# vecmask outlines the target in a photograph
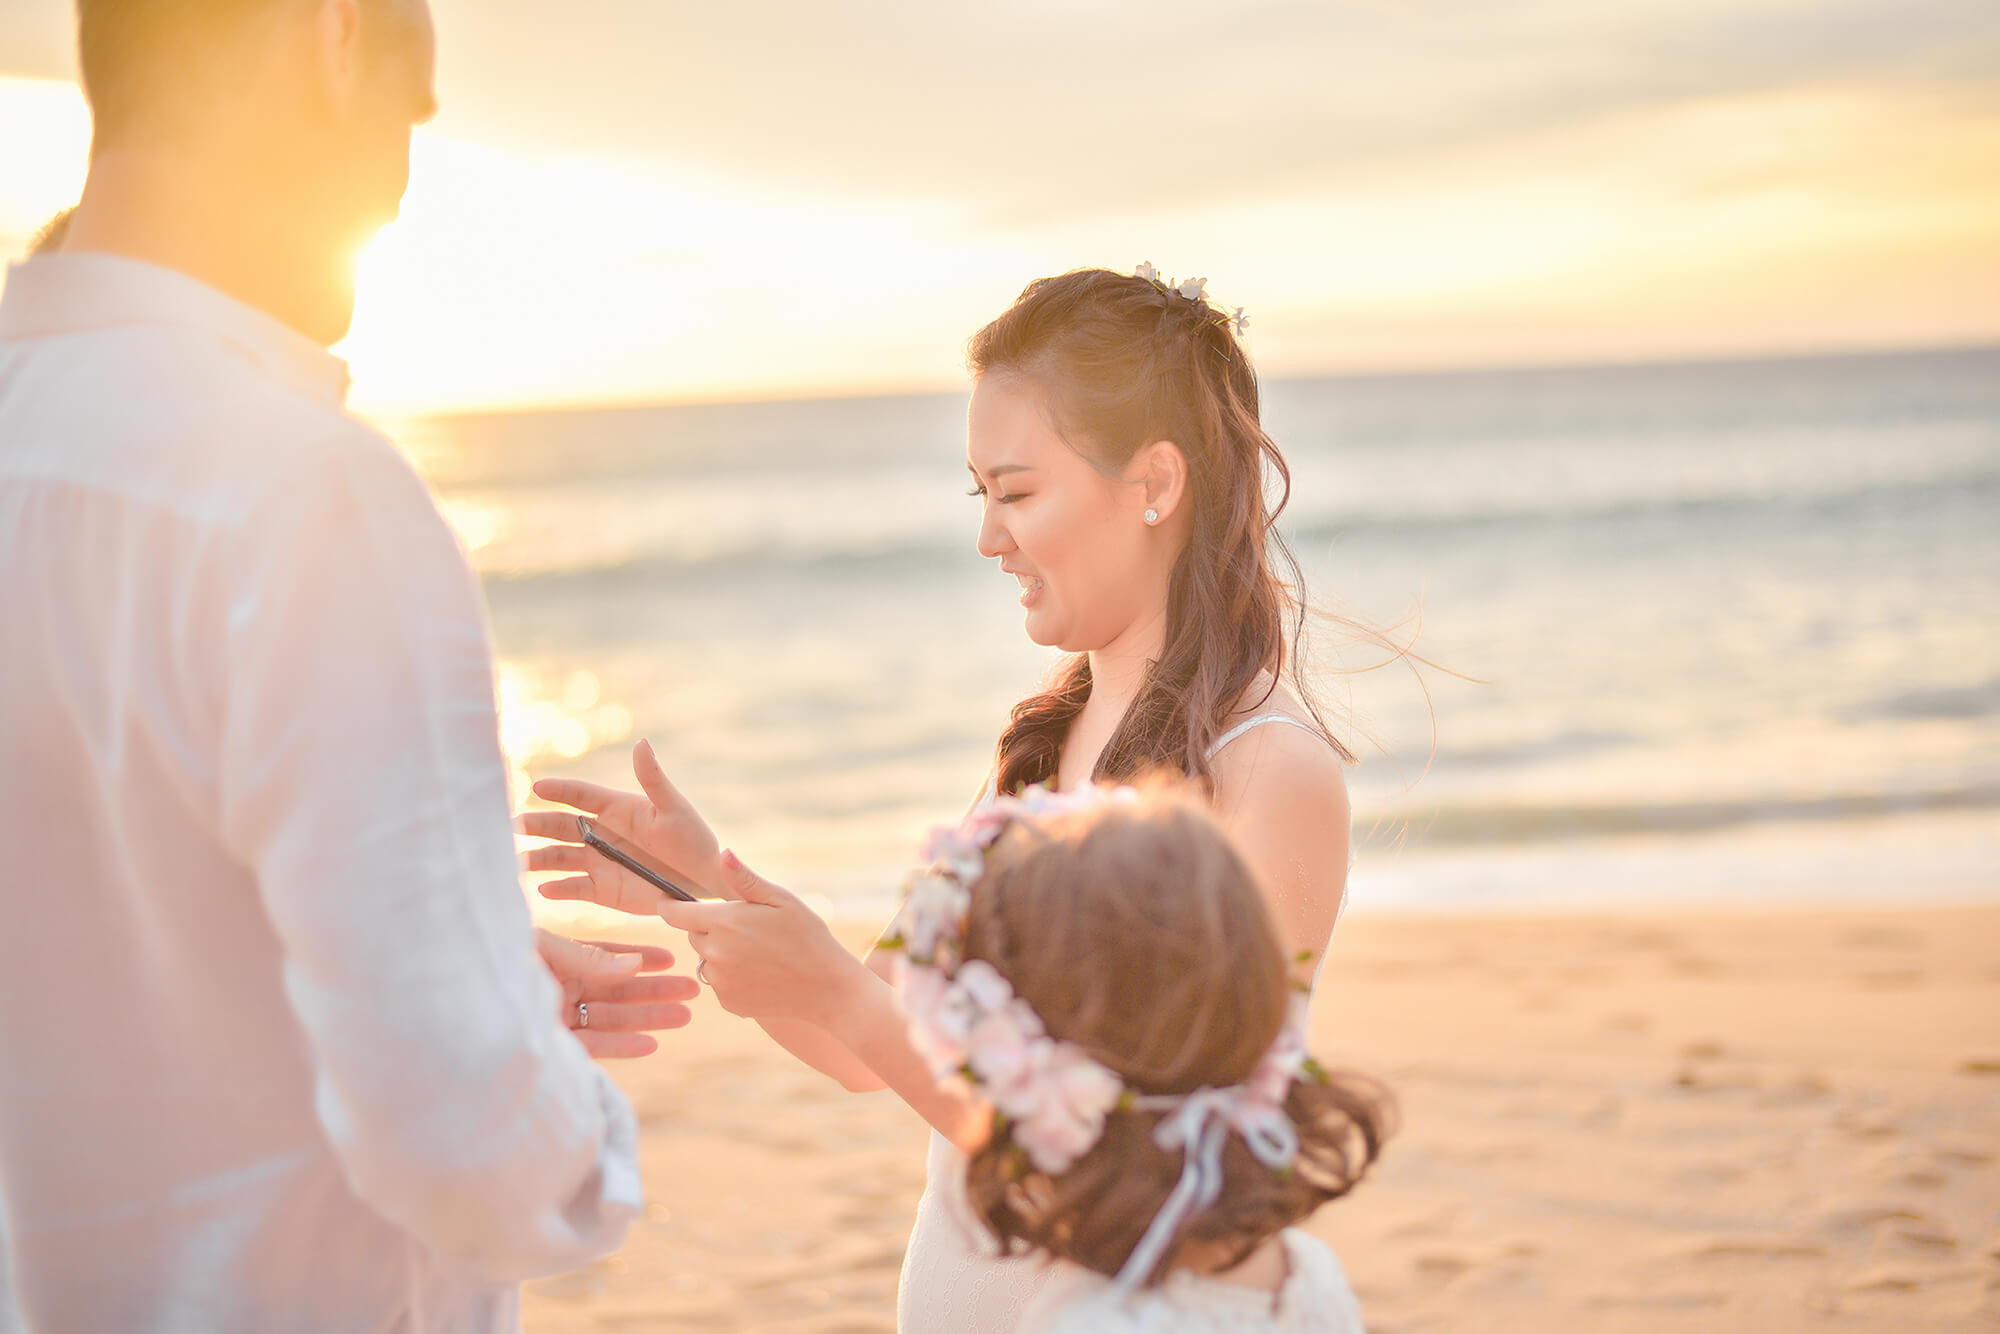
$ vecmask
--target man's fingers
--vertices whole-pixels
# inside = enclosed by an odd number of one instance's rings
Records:
[[[592,1000],[588,1002],[588,1026],[578,1032],[602,1032],[609,1033],[659,1031],[684,1027],[691,1021],[692,1013],[686,1004],[675,1002],[612,1002]]]
[[[584,943],[616,953],[640,955],[641,963],[638,971],[642,973],[656,973],[671,967],[675,956],[666,948],[654,945],[602,940],[589,940]]]
[[[587,979],[582,987],[581,998],[595,1006],[598,1002],[645,1004],[660,1002],[685,1002],[699,995],[699,984],[693,977],[676,974],[651,974],[637,977],[613,979]]]
[[[602,814],[619,798],[628,794],[578,779],[556,777],[536,780],[531,789],[537,797],[594,814]],[[574,829],[574,815],[570,819]]]
[[[539,947],[543,958],[555,975],[565,982],[566,998],[573,1002],[576,997],[567,995],[569,980],[579,978],[600,979],[623,978],[637,975],[643,960],[639,953],[621,954],[545,930],[538,930]]]
[[[655,1053],[659,1046],[657,1039],[646,1033],[627,1033],[599,1032],[587,1029],[578,1031],[576,1035],[591,1058],[602,1060],[641,1058]]]

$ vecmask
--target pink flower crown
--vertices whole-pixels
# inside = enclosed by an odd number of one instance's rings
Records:
[[[991,1104],[1034,1167],[1051,1174],[1064,1172],[1099,1142],[1107,1117],[1120,1110],[1166,1111],[1154,1134],[1162,1150],[1181,1149],[1187,1162],[1180,1183],[1132,1254],[1118,1280],[1127,1292],[1149,1274],[1182,1220],[1214,1202],[1222,1186],[1221,1149],[1230,1130],[1240,1134],[1254,1155],[1272,1170],[1288,1170],[1298,1155],[1298,1133],[1282,1107],[1291,1084],[1309,1067],[1305,1042],[1306,996],[1298,993],[1279,1036],[1243,1084],[1176,1095],[1142,1095],[1075,1043],[1051,1037],[1036,1013],[991,964],[962,957],[972,887],[984,872],[988,850],[1010,823],[1139,803],[1141,795],[1131,787],[1092,784],[1063,794],[1038,786],[980,804],[960,825],[935,828],[925,849],[926,868],[915,875],[903,906],[881,948],[900,951],[891,977],[908,1021],[910,1038],[940,1083],[955,1082]]]

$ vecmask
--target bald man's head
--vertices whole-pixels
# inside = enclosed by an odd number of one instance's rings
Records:
[[[79,61],[83,88],[93,115],[95,147],[115,147],[138,139],[171,137],[249,93],[260,74],[259,47],[284,35],[287,26],[311,22],[322,5],[316,0],[77,0]],[[350,0],[372,59],[387,65],[422,66],[422,90],[404,95],[429,100],[430,20],[426,0]]]

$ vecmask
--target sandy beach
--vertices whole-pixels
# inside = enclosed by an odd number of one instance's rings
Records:
[[[1539,917],[1358,916],[1341,926],[1314,1017],[1316,1052],[1391,1080],[1405,1120],[1377,1175],[1310,1224],[1341,1253],[1375,1331],[1967,1330],[2000,1328],[2000,907],[1921,910]],[[583,1272],[530,1285],[524,1303],[530,1334],[665,1330],[859,1334],[893,1329],[896,1274],[923,1173],[923,1126],[889,1095],[847,1095],[705,1000],[691,1029],[669,1035],[660,1055],[615,1069],[639,1110],[651,1207],[620,1254]]]

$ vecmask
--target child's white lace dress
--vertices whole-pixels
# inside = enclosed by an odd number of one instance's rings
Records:
[[[1288,1264],[1288,1276],[1277,1294],[1184,1272],[1173,1272],[1156,1287],[1139,1292],[1121,1304],[1109,1278],[1073,1265],[1057,1264],[1047,1284],[1028,1307],[1019,1326],[1020,1334],[1364,1334],[1358,1303],[1335,1256],[1322,1242],[1295,1228],[1280,1233]]]

